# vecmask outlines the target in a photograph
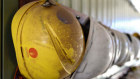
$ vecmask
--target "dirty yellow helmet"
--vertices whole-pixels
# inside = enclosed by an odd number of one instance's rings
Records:
[[[137,33],[133,33],[133,36],[137,37],[140,41],[140,35]]]
[[[37,1],[28,3],[18,10],[18,11],[15,15],[12,22],[12,35],[16,53],[16,56],[19,68],[20,71],[23,76],[28,79],[59,79],[67,77],[69,75],[76,70],[76,69],[79,65],[83,57],[84,53],[85,44],[84,43],[84,36],[81,27],[79,23],[73,15],[59,4],[58,3],[41,0],[42,1]]]

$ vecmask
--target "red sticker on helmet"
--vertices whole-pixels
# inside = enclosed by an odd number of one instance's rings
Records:
[[[34,48],[30,48],[29,51],[29,53],[32,58],[36,58],[38,55],[37,50]]]

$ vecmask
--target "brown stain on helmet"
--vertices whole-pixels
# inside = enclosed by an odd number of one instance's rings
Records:
[[[73,22],[73,18],[72,18],[70,14],[69,16],[69,12],[65,10],[61,10],[61,9],[57,11],[57,16],[59,20],[65,24],[72,24]]]

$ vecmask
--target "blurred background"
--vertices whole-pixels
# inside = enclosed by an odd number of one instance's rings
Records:
[[[97,20],[110,27],[114,29],[118,30],[122,32],[130,33],[131,34],[135,32],[136,32],[140,33],[140,7],[139,3],[140,5],[140,0],[55,0],[60,3],[76,10],[85,14],[93,17]]]

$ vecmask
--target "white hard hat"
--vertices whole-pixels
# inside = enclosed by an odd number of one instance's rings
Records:
[[[91,18],[90,19],[90,28],[88,37],[87,41],[86,50],[86,54],[83,61],[80,66],[72,77],[74,79],[87,79],[92,78],[104,72],[112,65],[115,55],[115,43],[113,42],[113,38],[112,38],[110,33],[102,26],[96,21]]]

